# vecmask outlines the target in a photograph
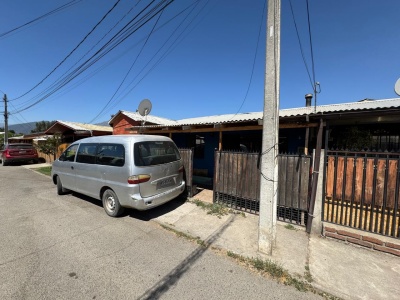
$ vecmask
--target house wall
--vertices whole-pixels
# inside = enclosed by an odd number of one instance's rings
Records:
[[[279,153],[292,153],[290,154],[302,153],[304,152],[305,142],[306,128],[291,128],[289,129],[280,129],[279,134]],[[310,131],[309,142],[309,146],[311,149],[315,147],[315,139],[314,128],[311,128]]]
[[[196,171],[196,169],[200,170],[203,169],[203,170],[207,169],[207,176],[205,177],[213,177],[214,171],[214,153],[215,149],[218,149],[218,145],[219,139],[218,133],[214,132],[215,133],[208,133],[200,134],[204,139],[205,144],[204,145],[204,155],[202,156],[196,156],[196,146],[195,149],[193,166]]]
[[[219,138],[219,134],[216,132],[212,132],[208,133],[174,133],[172,136],[172,140],[174,141],[178,148],[194,148],[194,158],[193,165],[194,173],[200,170],[203,170],[202,176],[213,177],[214,169],[214,151],[218,148]],[[203,138],[204,142],[204,146],[196,145],[196,136]]]
[[[244,151],[253,152],[260,152],[262,148],[262,130],[248,130],[244,131],[231,131],[223,132],[222,137],[222,150]]]
[[[139,121],[135,121],[131,119],[126,116],[121,114],[114,122],[113,125],[113,135],[130,134],[134,133],[138,133],[139,132],[127,131],[126,130],[127,128],[131,128],[133,126],[137,126],[141,125],[141,122]]]

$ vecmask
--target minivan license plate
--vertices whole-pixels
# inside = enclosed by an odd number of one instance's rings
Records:
[[[160,189],[174,185],[174,181],[173,178],[166,178],[168,179],[159,180],[161,181],[157,182],[157,189]]]

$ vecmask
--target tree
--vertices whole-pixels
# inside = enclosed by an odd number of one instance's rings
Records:
[[[9,130],[8,133],[8,138],[12,137],[17,136],[17,133],[16,135],[14,130]],[[1,134],[0,137],[0,145],[4,145],[4,136],[5,138],[4,134]],[[0,131],[5,131],[3,130],[5,129],[1,130],[0,128]],[[23,134],[18,134],[21,135]]]
[[[36,122],[35,125],[36,127],[30,131],[32,132],[30,133],[37,133],[46,131],[47,129],[53,125],[56,121],[38,121],[40,122]]]
[[[42,153],[50,156],[51,155],[55,156],[57,153],[58,146],[60,145],[61,140],[61,136],[57,134],[56,134],[51,137],[50,137],[45,141],[40,141],[36,147]]]

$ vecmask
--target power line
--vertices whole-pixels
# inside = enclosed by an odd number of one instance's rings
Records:
[[[113,6],[100,20],[78,44],[78,45],[74,47],[74,48],[55,68],[38,83],[36,85],[20,96],[12,100],[16,100],[26,95],[36,88],[41,84],[52,74],[73,54],[84,42],[94,31],[104,20],[114,9],[118,4],[121,0],[117,0],[115,4]]]
[[[110,28],[108,32],[104,34],[102,38],[101,38],[78,60],[67,70],[55,81],[49,86],[44,90],[38,94],[34,97],[25,102],[20,104],[20,109],[21,109],[30,102],[35,99],[40,99],[40,96],[45,95],[45,93],[51,90],[51,88],[55,87],[58,80],[64,76],[66,76],[70,70],[74,67],[96,47],[101,41],[105,39],[106,36],[110,34],[110,33],[126,16],[130,14],[133,9],[142,1],[138,0],[135,5],[130,8],[127,13]],[[92,74],[91,76],[87,76],[89,77],[93,76]]]
[[[73,0],[57,8],[46,13],[45,14],[38,17],[13,29],[12,29],[0,34],[0,38],[2,38],[24,27],[34,23],[51,15],[69,7],[78,3],[82,1],[83,0]]]
[[[207,5],[210,2],[207,0],[205,4],[198,12],[189,22],[189,23],[186,27],[171,44],[165,52],[161,56],[151,67],[140,79],[131,89],[122,96],[121,96],[119,100],[109,107],[107,111],[109,111],[113,108],[125,98],[128,94],[132,92],[133,89],[139,85],[141,81],[163,61],[173,50],[197,25],[195,25],[183,38],[182,35],[185,31],[192,23],[198,16],[201,12]],[[146,64],[138,73],[132,81],[127,86],[131,86],[133,83],[139,76],[150,64],[154,60],[157,55],[164,47],[183,24],[201,1],[202,0],[198,0],[187,7],[181,11],[172,18],[163,24],[154,31],[156,31],[170,22],[188,9],[192,6],[194,7],[178,25],[166,40],[159,48],[149,61]],[[129,87],[127,87],[122,91],[124,91]],[[178,40],[181,38],[180,42]]]
[[[320,86],[319,82],[316,82],[315,70],[314,57],[313,48],[312,37],[310,19],[309,6],[309,2],[310,1],[306,0],[307,6],[308,26],[309,34],[309,38],[311,54],[312,67],[313,79],[314,84],[313,86],[314,96],[315,101],[314,99],[315,106],[314,107],[316,110],[317,100],[317,94],[320,93]],[[317,88],[318,86],[319,90],[317,92]]]
[[[228,121],[232,120],[240,111],[242,108],[247,98],[251,85],[254,73],[254,71],[256,63],[256,59],[258,52],[258,47],[259,45],[262,28],[264,18],[266,7],[266,3],[264,3],[264,7],[263,7],[261,20],[258,32],[258,34],[255,52],[253,60],[253,63],[250,77],[245,96],[238,110],[237,111]]]
[[[163,0],[154,7],[150,8],[151,11],[145,12],[155,0],[154,0],[149,4],[120,30],[107,42],[89,58],[67,75],[59,79],[50,86],[47,90],[42,92],[41,94],[47,93],[45,95],[33,103],[25,107],[18,110],[18,112],[24,111],[34,106],[47,98],[66,85],[98,61],[133,34],[174,1],[175,0]],[[139,16],[140,18],[138,21],[134,22]],[[143,12],[144,16],[140,17]]]
[[[125,75],[122,81],[112,96],[108,101],[101,111],[88,123],[91,123],[101,115],[101,114],[114,98],[117,93],[120,89],[123,84],[127,78],[133,67],[136,63],[139,57],[146,45],[149,39],[153,33],[155,28],[158,23],[158,22],[162,15],[162,12],[161,12],[150,32],[145,41],[138,54]]]
[[[306,0],[307,6],[307,14],[308,22],[309,38],[311,54],[312,67],[313,81],[315,83],[315,68],[314,59],[313,48],[312,37],[311,28],[310,19],[309,6],[309,2],[310,1]]]
[[[292,4],[291,0],[289,0],[289,2],[291,10],[292,17],[296,31],[298,41],[302,57],[311,85],[313,90],[314,90],[314,86],[313,81],[311,78],[310,72],[306,61],[303,49],[301,42],[297,25],[295,18]]]

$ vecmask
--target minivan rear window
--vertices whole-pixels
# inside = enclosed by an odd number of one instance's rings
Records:
[[[146,141],[135,143],[134,148],[134,157],[136,166],[149,166],[168,163],[175,161],[180,160],[180,155],[179,151],[173,142],[167,141]]]

